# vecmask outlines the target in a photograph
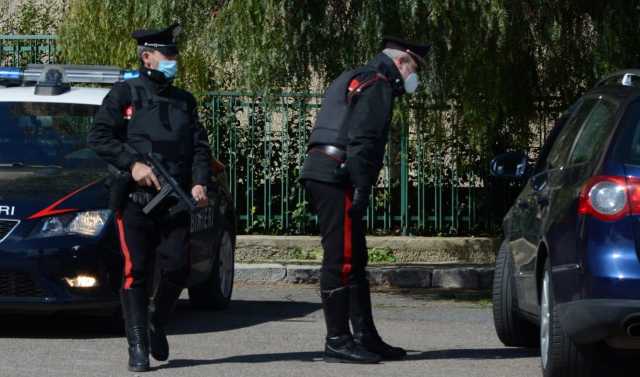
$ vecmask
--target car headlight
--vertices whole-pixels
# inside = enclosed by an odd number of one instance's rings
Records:
[[[62,215],[43,218],[34,229],[29,238],[43,238],[68,235],[80,235],[94,237],[100,233],[106,224],[111,214],[111,210],[95,210]]]

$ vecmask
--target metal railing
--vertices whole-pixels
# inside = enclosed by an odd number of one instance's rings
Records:
[[[0,35],[0,66],[23,66],[30,63],[56,63],[56,45],[57,37],[53,35]]]
[[[204,122],[210,133],[214,156],[227,165],[229,182],[239,216],[240,230],[249,233],[303,233],[316,232],[317,220],[308,210],[308,198],[302,186],[297,180],[305,154],[307,141],[322,99],[318,94],[289,94],[262,96],[249,93],[225,92],[211,92],[208,97],[204,113]],[[389,234],[462,234],[488,228],[491,220],[479,213],[478,200],[484,193],[483,181],[471,171],[459,169],[459,145],[446,138],[435,139],[415,125],[400,122],[393,127],[381,176],[373,191],[366,221],[369,232]]]

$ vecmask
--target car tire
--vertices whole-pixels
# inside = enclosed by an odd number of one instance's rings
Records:
[[[595,345],[576,345],[564,331],[561,326],[555,301],[550,263],[547,259],[545,266],[541,292],[540,319],[541,323],[540,330],[541,358],[544,377],[589,377],[593,375],[594,359],[596,355],[594,351]]]
[[[201,310],[221,310],[228,307],[231,300],[233,288],[235,253],[235,235],[231,227],[227,227],[223,232],[218,245],[216,245],[217,250],[214,257],[213,266],[209,278],[202,283],[188,288],[190,304],[196,309]]]
[[[505,346],[516,347],[536,347],[539,343],[539,332],[536,326],[532,323],[521,317],[519,313],[515,283],[513,274],[514,268],[514,264],[513,257],[505,240],[501,245],[496,260],[496,266],[494,276],[492,301],[493,299],[493,310],[494,324],[498,338]]]

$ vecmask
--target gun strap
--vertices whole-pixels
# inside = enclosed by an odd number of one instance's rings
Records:
[[[135,79],[124,81],[129,85],[131,96],[131,102],[136,111],[144,107],[156,105],[163,103],[165,104],[169,104],[188,113],[189,109],[187,102],[167,97],[160,96],[152,92],[150,88],[146,85],[145,85],[141,79]]]

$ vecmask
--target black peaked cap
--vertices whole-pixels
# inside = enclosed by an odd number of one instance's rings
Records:
[[[406,41],[400,38],[389,36],[383,37],[383,49],[393,49],[402,51],[407,53],[419,64],[424,66],[426,63],[425,59],[431,49],[431,44],[420,44]]]
[[[179,34],[181,29],[178,23],[174,23],[174,24],[164,29],[159,30],[157,29],[143,29],[134,31],[131,35],[137,42],[138,46],[145,47],[157,50],[166,55],[178,55],[178,48],[176,43],[176,39]]]

